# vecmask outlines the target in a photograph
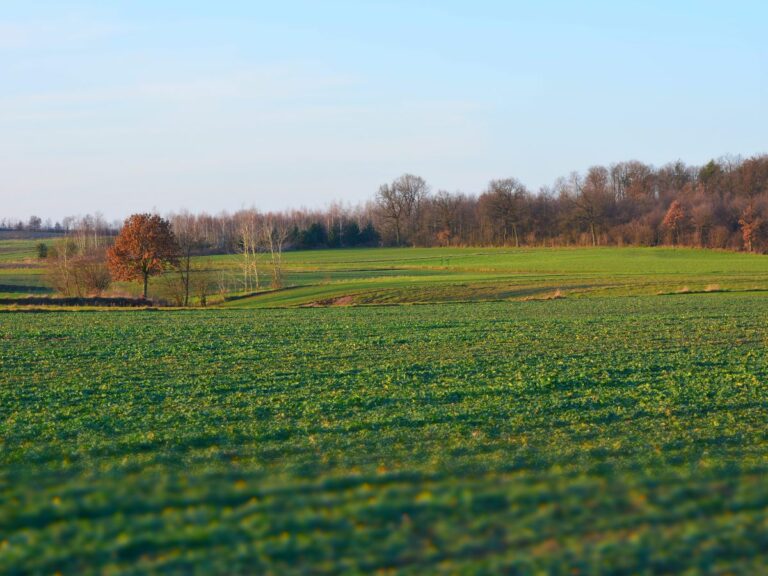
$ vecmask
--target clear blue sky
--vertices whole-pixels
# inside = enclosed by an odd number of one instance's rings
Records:
[[[768,3],[761,1],[455,1],[192,1],[0,0],[0,217],[53,217],[101,210],[111,220],[135,211],[206,210],[322,206],[333,200],[355,202],[372,196],[380,184],[408,171],[424,176],[433,188],[479,192],[491,178],[516,176],[534,190],[573,170],[633,158],[656,164],[677,159],[696,164],[724,154],[768,153]]]

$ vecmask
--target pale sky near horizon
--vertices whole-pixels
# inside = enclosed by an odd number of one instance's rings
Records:
[[[324,206],[335,200],[353,203],[371,198],[380,184],[409,171],[425,178],[433,188],[479,193],[491,178],[515,176],[533,190],[573,171],[633,158],[658,165],[678,159],[697,165],[724,154],[768,153],[768,3],[756,1],[512,1],[348,0],[259,2],[40,0],[0,0],[0,218],[53,218],[99,211],[112,220],[139,211],[270,209]]]

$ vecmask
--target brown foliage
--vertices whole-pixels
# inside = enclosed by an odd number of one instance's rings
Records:
[[[757,239],[759,229],[762,225],[762,221],[755,212],[753,204],[750,202],[746,207],[742,213],[739,223],[742,232],[742,236],[745,248],[748,252],[752,252]]]
[[[666,214],[662,223],[663,226],[672,232],[673,236],[673,243],[678,244],[680,240],[681,230],[686,219],[687,215],[683,205],[678,200],[674,200],[670,206]]]
[[[138,279],[143,281],[143,294],[146,299],[149,276],[161,274],[165,268],[178,262],[179,248],[169,222],[157,215],[143,214],[134,214],[126,220],[112,247],[107,251],[109,266],[115,279],[129,281]]]
[[[451,233],[449,229],[440,229],[436,234],[436,238],[440,246],[450,246]]]

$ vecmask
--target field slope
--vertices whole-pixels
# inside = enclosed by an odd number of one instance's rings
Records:
[[[250,297],[233,299],[224,303],[224,307],[245,308],[343,304],[376,304],[506,300],[545,297],[555,291],[573,297],[656,294],[662,292],[720,290],[768,290],[768,256],[689,249],[658,248],[528,249],[491,248],[426,248],[422,249],[370,249],[291,252],[285,254],[288,290],[260,293]],[[235,255],[208,258],[209,264],[219,269],[235,271],[237,263]]]
[[[387,248],[293,251],[284,253],[284,290],[271,290],[269,279],[270,264],[268,254],[260,255],[262,289],[257,292],[242,292],[243,287],[240,257],[236,254],[194,257],[192,266],[208,277],[208,305],[237,309],[340,305],[496,301],[546,298],[557,292],[570,298],[602,296],[647,295],[672,292],[717,290],[748,291],[768,290],[768,256],[762,255],[681,248],[614,248],[561,249],[531,248]],[[44,269],[45,261],[37,258],[35,250],[36,240],[0,240],[0,298],[12,299],[52,294]],[[165,278],[152,278],[149,295],[161,301],[173,302],[169,288],[178,273],[170,270]],[[139,296],[141,289],[138,283],[119,282],[111,288],[115,294]],[[197,297],[193,294],[192,304],[197,304]],[[45,239],[50,246],[55,239]]]

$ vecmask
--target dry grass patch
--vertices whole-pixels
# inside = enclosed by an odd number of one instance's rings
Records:
[[[521,301],[544,301],[561,299],[565,299],[565,295],[559,288],[553,292],[549,293],[522,298]]]

